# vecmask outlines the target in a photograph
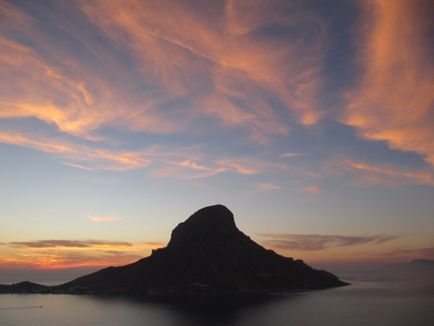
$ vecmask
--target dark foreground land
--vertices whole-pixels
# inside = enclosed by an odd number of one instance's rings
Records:
[[[174,229],[167,247],[153,251],[152,255],[129,265],[117,267],[109,267],[58,286],[46,286],[28,282],[9,285],[0,285],[0,293],[46,293],[69,294],[121,294],[145,296],[171,296],[176,297],[180,295],[220,295],[230,293],[249,295],[281,291],[322,289],[348,285],[330,272],[313,269],[302,261],[282,256],[257,244],[236,227],[232,213],[222,204],[203,208],[195,213]]]

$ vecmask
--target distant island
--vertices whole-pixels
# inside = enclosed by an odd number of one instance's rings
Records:
[[[407,264],[410,266],[418,268],[427,268],[434,269],[434,260],[424,259],[416,259]]]
[[[300,260],[284,257],[271,250],[267,250],[249,238],[236,227],[232,212],[222,204],[200,209],[173,230],[167,247],[154,250],[150,256],[128,265],[117,267],[109,267],[57,286],[46,286],[29,282],[25,282],[9,285],[0,285],[0,293],[50,293],[73,294],[126,294],[152,296],[187,294],[254,293],[266,293],[274,291],[309,290],[342,286],[348,284],[329,272],[314,269]]]

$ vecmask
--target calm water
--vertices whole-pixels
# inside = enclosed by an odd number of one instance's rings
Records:
[[[197,307],[187,304],[154,303],[125,298],[113,298],[90,296],[56,295],[0,295],[0,326],[28,325],[33,326],[62,325],[68,326],[89,325],[150,325],[154,326],[165,325],[287,325],[407,325],[430,326],[434,325],[434,290],[433,275],[421,278],[404,275],[398,279],[354,275],[343,277],[353,282],[351,286],[335,289],[288,295],[279,295],[270,300],[243,305],[232,306],[214,305]]]

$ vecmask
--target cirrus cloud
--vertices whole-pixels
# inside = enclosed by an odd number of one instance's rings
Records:
[[[393,149],[413,152],[423,155],[429,164],[434,165],[434,71],[432,43],[427,36],[433,28],[432,14],[434,13],[434,5],[432,1],[418,0],[399,0],[395,1],[379,0],[361,1],[364,22],[357,37],[356,48],[358,49],[361,74],[358,85],[347,94],[347,105],[343,121],[356,129],[361,138],[376,141],[384,141]]]
[[[357,160],[350,158],[341,158],[328,163],[325,168],[326,172],[330,174],[337,175],[343,174],[352,176],[355,184],[360,185],[365,185],[391,187],[415,184],[419,185],[432,186],[434,185],[434,173],[429,169],[417,169],[381,163],[382,164]]]
[[[111,241],[99,240],[86,240],[82,241],[78,240],[37,240],[35,241],[11,242],[3,244],[9,247],[16,248],[113,248],[121,248],[130,247],[133,245],[128,242]]]
[[[377,245],[397,239],[400,236],[392,235],[382,235],[360,236],[329,235],[312,234],[258,234],[265,239],[262,243],[267,246],[278,249],[306,251],[310,251],[323,250],[329,248],[354,246],[369,245]]]

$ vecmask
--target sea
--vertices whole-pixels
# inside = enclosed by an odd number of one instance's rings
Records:
[[[183,326],[194,325],[259,325],[301,325],[305,326],[316,325],[327,326],[396,325],[434,326],[434,269],[422,272],[404,271],[396,273],[392,268],[384,271],[356,271],[338,275],[345,280],[351,282],[349,286],[317,291],[276,293],[267,297],[248,300],[228,299],[223,297],[212,300],[184,301],[152,301],[136,298],[81,295],[72,295],[6,294],[0,295],[0,326],[45,326],[49,325],[76,326],[84,325],[125,326],[148,325],[156,326],[165,325]]]

